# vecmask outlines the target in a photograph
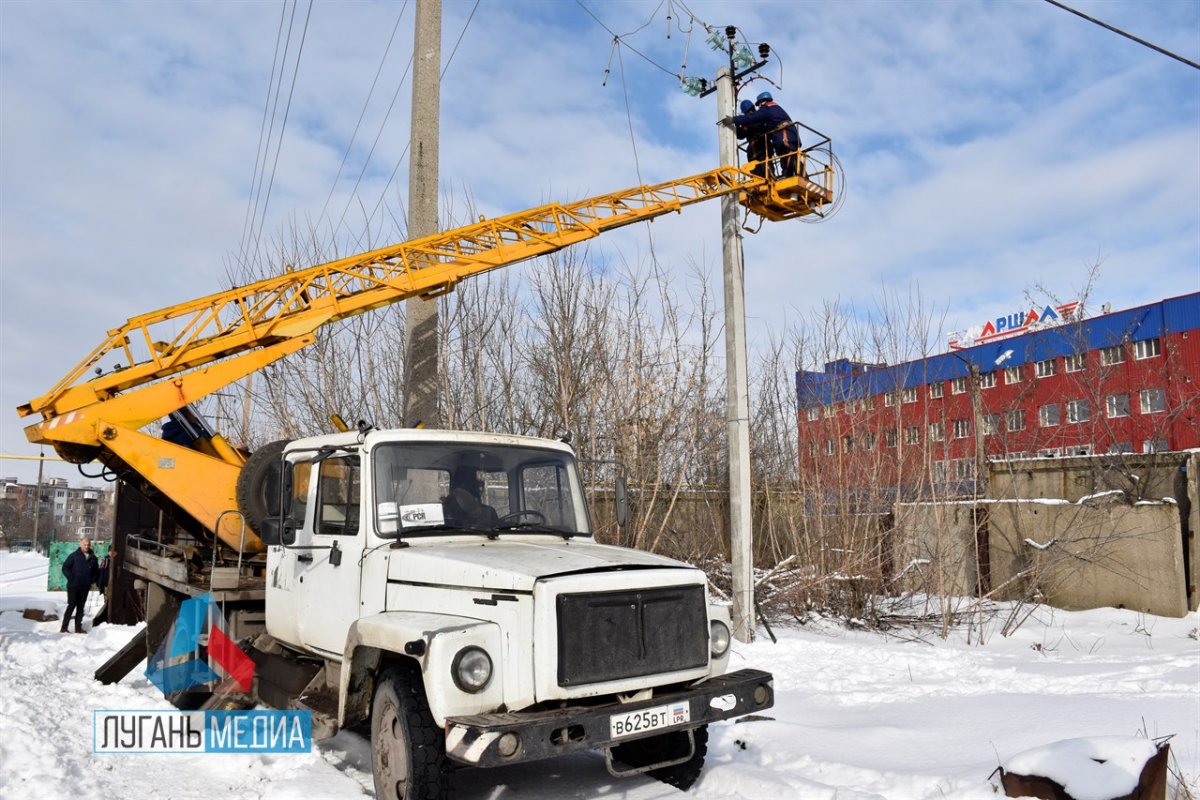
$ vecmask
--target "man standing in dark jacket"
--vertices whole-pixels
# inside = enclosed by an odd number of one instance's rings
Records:
[[[787,112],[774,102],[770,92],[761,92],[756,99],[756,107],[753,111],[734,116],[731,121],[734,126],[745,126],[752,136],[760,132],[767,134],[772,157],[778,160],[783,177],[794,177],[797,173],[797,158],[796,153],[800,145],[799,139],[795,126]]]
[[[62,623],[61,632],[66,633],[71,616],[75,614],[75,633],[85,633],[82,627],[82,617],[91,585],[97,581],[99,576],[99,566],[96,556],[92,551],[89,538],[83,538],[80,543],[80,547],[66,558],[62,566],[62,572],[66,579],[68,604]]]

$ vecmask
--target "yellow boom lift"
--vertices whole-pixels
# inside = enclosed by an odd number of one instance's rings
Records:
[[[802,154],[803,177],[785,178],[757,177],[751,167],[724,166],[685,178],[603,195],[569,204],[552,204],[477,223],[270,278],[131,318],[118,327],[46,393],[17,408],[21,416],[41,415],[41,420],[25,428],[29,442],[53,446],[66,461],[82,464],[97,460],[120,475],[138,474],[168,501],[235,550],[261,552],[263,543],[249,531],[237,519],[237,480],[247,456],[194,418],[193,446],[176,444],[141,430],[167,416],[186,422],[190,404],[312,343],[320,326],[412,297],[433,298],[452,290],[462,279],[562,249],[620,227],[680,210],[686,206],[735,193],[747,210],[774,221],[819,214],[835,200],[833,158],[827,142]]]

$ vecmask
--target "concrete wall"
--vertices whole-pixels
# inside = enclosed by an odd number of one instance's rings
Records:
[[[1178,507],[1173,503],[1127,505],[1123,498],[1109,497],[1083,503],[999,502],[989,504],[989,550],[992,584],[997,600],[1037,597],[1054,606],[1067,609],[1122,607],[1164,616],[1183,617],[1188,609]]]
[[[970,500],[897,505],[893,549],[896,584],[901,590],[964,596],[976,595],[979,572],[990,596],[1000,600],[1035,599],[1066,609],[1123,607],[1163,616],[1181,617],[1196,606],[1195,578],[1185,582],[1184,520],[1198,528],[1200,455],[1191,457],[1187,488],[1192,498],[1182,517],[1180,505],[1165,501],[1130,504],[1122,493],[1095,496],[1078,503],[1052,499],[980,501],[978,513]],[[1198,560],[1195,535],[1187,539],[1192,577]],[[984,552],[976,553],[977,519],[983,527]]]
[[[902,591],[919,592],[941,595],[971,596],[976,593],[978,581],[975,534],[975,506],[970,502],[905,504],[897,507],[893,562],[896,584]]]
[[[1018,499],[1049,498],[1066,500],[1074,502],[1091,495],[1110,490],[1123,490],[1135,499],[1160,500],[1165,497],[1174,497],[1177,490],[1176,477],[1188,457],[1180,453],[1131,454],[1045,459],[1030,459],[990,462],[988,496],[997,499]]]

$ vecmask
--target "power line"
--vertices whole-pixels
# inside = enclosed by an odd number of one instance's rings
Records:
[[[260,220],[258,233],[255,238],[255,252],[258,253],[258,247],[261,240],[261,233],[266,221],[267,209],[272,189],[287,123],[290,113],[290,109],[306,36],[308,26],[311,15],[313,0],[309,0],[307,12],[295,63],[284,116],[281,126],[278,144],[276,150],[266,196],[264,200],[262,216]]]
[[[1162,54],[1200,70],[1200,63],[1195,62],[1174,53],[1077,10],[1055,0],[1044,0],[1048,3],[1082,18],[1108,30],[1118,34]]]
[[[355,128],[349,141],[325,202],[317,220],[319,226],[321,220],[326,218],[326,213],[339,180],[350,154],[373,95],[383,68],[386,62],[409,0],[405,0],[399,13],[384,53],[381,59]]]
[[[383,204],[387,191],[394,181],[400,167],[409,153],[409,145],[406,144],[381,192],[377,201],[367,218],[368,225]],[[480,4],[480,0],[476,1],[465,23],[447,60],[440,73],[440,77],[444,77],[450,66]],[[410,58],[410,67],[412,62]]]
[[[282,37],[284,20],[286,16],[287,0],[281,4],[281,14],[272,63],[272,69],[264,104],[263,115],[260,124],[260,135],[256,149],[256,160],[253,168],[242,232],[239,238],[239,258],[244,262],[245,250],[248,232],[252,224],[251,212],[255,198],[255,186],[258,180],[260,165],[265,162],[264,140],[266,135],[268,112],[271,105],[271,99],[275,83],[275,73],[277,65],[281,66],[279,58],[279,47]]]
[[[678,73],[674,72],[655,61],[641,51],[624,41],[621,35],[617,34],[602,21],[580,0],[575,0],[576,4],[581,8],[598,24],[613,37],[614,40],[663,72],[676,78],[681,80],[681,76]]]

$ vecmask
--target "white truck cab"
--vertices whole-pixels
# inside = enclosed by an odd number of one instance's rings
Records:
[[[728,610],[709,602],[705,573],[680,561],[595,542],[572,449],[562,442],[528,437],[406,428],[330,435],[292,441],[282,451],[281,516],[267,520],[266,630],[281,649],[323,664],[333,730],[370,719],[377,793],[381,798],[438,795],[451,762],[482,767],[538,759],[582,749],[604,750],[610,770],[618,776],[645,772],[684,789],[696,779],[703,763],[707,723],[767,708],[774,702],[771,675],[752,669],[726,675],[730,641]],[[436,738],[434,750],[417,743]]]

